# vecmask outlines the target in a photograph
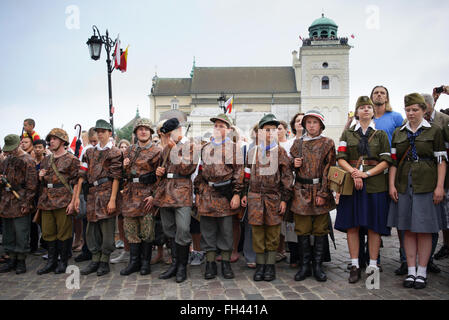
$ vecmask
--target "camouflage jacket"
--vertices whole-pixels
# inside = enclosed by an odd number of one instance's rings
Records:
[[[327,177],[330,167],[336,165],[336,152],[333,140],[322,136],[319,139],[303,140],[302,149],[302,156],[303,160],[301,168],[294,168],[294,159],[300,157],[300,142],[302,138],[296,140],[290,150],[292,158],[292,167],[295,171],[296,177],[296,181],[293,190],[293,198],[290,210],[295,214],[304,215],[318,215],[325,214],[332,210],[336,207],[333,195],[329,188],[328,179]],[[315,184],[302,184],[298,178],[309,179],[313,179],[322,178],[321,183]],[[317,207],[315,203],[317,195],[325,199],[325,205]]]
[[[137,145],[130,146],[124,154],[124,159],[129,158],[131,163],[135,159],[131,166],[124,167],[124,175],[126,180],[122,194],[122,214],[126,217],[136,217],[145,215],[145,204],[144,199],[152,195],[152,192],[155,184],[145,184],[138,182],[133,182],[132,178],[138,178],[143,175],[153,172],[155,174],[156,169],[162,163],[162,148],[150,142],[147,146],[141,148]],[[139,152],[137,157],[136,159],[137,152]]]
[[[260,146],[252,148],[248,153],[245,170],[245,185],[248,190],[247,204],[248,208],[248,222],[252,225],[266,225],[270,226],[279,225],[283,220],[279,210],[281,201],[288,202],[291,196],[293,181],[293,175],[290,160],[284,148],[277,146],[265,152],[261,151]]]
[[[50,163],[51,156],[46,156],[41,163],[41,169],[48,170],[41,181],[42,187],[42,191],[40,194],[38,202],[38,208],[42,210],[54,210],[67,207],[70,203],[72,198],[71,192],[64,186],[56,188],[48,188],[48,184],[61,185],[62,183],[55,173]],[[79,170],[80,160],[70,153],[68,152],[61,157],[53,159],[54,163],[60,174],[66,181],[68,185],[72,187],[77,184],[79,177]]]
[[[0,217],[7,218],[16,218],[25,216],[31,213],[35,210],[35,198],[38,187],[38,176],[35,165],[35,162],[29,154],[24,154],[17,157],[10,156],[0,163],[0,174],[4,175],[13,188],[19,195],[21,199],[17,199],[12,192],[7,190],[5,184],[0,184]],[[23,208],[26,210],[23,214],[21,210]]]
[[[162,158],[167,159],[164,168],[167,170],[165,176],[159,181],[154,193],[154,198],[153,205],[159,207],[191,207],[193,203],[193,188],[190,176],[195,172],[198,162],[198,153],[194,144],[189,141],[185,136],[177,145],[170,150],[168,146],[165,147],[162,154]],[[179,178],[167,178],[172,174],[183,176]]]
[[[117,193],[116,202],[116,211],[111,215],[107,213],[107,206],[110,200],[112,189],[112,179],[121,179],[122,173],[123,156],[121,151],[110,143],[102,150],[99,149],[99,145],[93,148],[87,149],[83,156],[79,173],[81,177],[91,185],[87,199],[87,218],[89,222],[96,222],[99,220],[106,219],[118,215],[120,212],[121,201],[120,192]],[[91,184],[103,178],[109,178],[109,181],[97,186]]]
[[[233,215],[238,213],[240,209],[232,210],[230,207],[230,201],[214,189],[214,187],[209,185],[209,182],[214,183],[218,183],[231,180],[232,186],[232,193],[241,195],[243,188],[243,156],[241,150],[237,148],[236,144],[229,140],[222,144],[216,145],[209,143],[204,146],[201,151],[201,161],[197,177],[194,182],[196,192],[196,202],[199,214],[203,216],[221,217]]]

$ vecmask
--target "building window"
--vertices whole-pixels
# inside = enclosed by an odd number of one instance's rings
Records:
[[[328,77],[326,76],[325,75],[322,79],[322,89],[329,89],[329,84],[330,82]]]
[[[326,62],[324,62],[322,66],[324,68],[328,68],[328,63]]]
[[[328,32],[326,31],[322,31],[321,34],[321,38],[328,38]]]
[[[179,108],[179,101],[175,96],[175,98],[171,100],[171,109],[176,110],[180,109]]]

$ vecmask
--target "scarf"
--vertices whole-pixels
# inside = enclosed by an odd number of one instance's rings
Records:
[[[412,156],[413,160],[418,160],[418,157],[415,142],[416,137],[418,137],[422,132],[422,128],[421,128],[415,133],[411,133],[411,132],[407,130],[407,137],[409,141],[411,148],[408,154]]]
[[[364,135],[361,126],[357,131],[360,137],[361,138],[359,143],[358,148],[359,155],[366,155],[369,157],[371,157],[368,143],[368,139],[373,129],[370,127],[369,126],[365,134]]]

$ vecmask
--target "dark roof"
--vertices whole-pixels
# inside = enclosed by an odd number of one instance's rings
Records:
[[[178,96],[186,95],[190,95],[191,78],[157,78],[155,86],[153,92],[154,95],[164,95],[173,96],[180,95]]]
[[[291,67],[196,67],[194,70],[194,76],[192,80],[191,93],[198,93],[202,94],[222,92],[227,93],[290,93],[297,92],[294,69]]]

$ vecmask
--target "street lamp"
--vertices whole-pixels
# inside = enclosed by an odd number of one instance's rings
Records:
[[[107,65],[108,79],[109,101],[109,119],[112,129],[112,136],[114,136],[113,113],[114,113],[112,101],[112,95],[111,74],[114,69],[110,56],[111,49],[114,47],[115,43],[109,36],[108,30],[106,30],[106,35],[102,37],[97,27],[94,24],[93,28],[94,34],[86,43],[88,45],[91,58],[96,61],[100,59],[102,45],[104,44],[107,55],[107,60],[106,58]]]
[[[225,93],[221,93],[221,96],[217,99],[219,107],[220,108],[224,111],[222,112],[226,114],[226,109],[225,104],[227,100],[225,95],[223,94]]]

